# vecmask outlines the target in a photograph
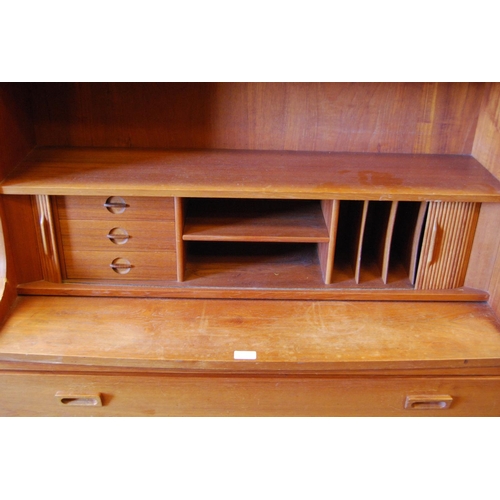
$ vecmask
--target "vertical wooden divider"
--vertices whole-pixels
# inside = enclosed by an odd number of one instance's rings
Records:
[[[58,253],[58,248],[53,214],[49,196],[45,195],[34,195],[33,213],[36,223],[36,230],[40,247],[40,253],[42,271],[44,280],[55,283],[62,283],[61,270]]]
[[[329,243],[318,243],[318,254],[324,282],[326,284],[331,284],[332,282],[335,250],[337,234],[339,209],[340,204],[339,200],[323,200],[321,203],[322,210],[329,235]]]
[[[182,282],[184,280],[186,261],[185,243],[183,240],[183,235],[185,214],[184,199],[179,197],[175,197],[174,200],[175,227],[176,249],[177,281]]]
[[[369,204],[369,200],[365,200],[363,204],[363,209],[359,231],[357,239],[357,250],[355,264],[355,280],[356,284],[359,284],[360,280],[361,266],[363,243]]]
[[[384,242],[384,246],[382,256],[381,270],[383,283],[387,285],[389,268],[391,247],[394,228],[398,206],[398,201],[392,201],[391,206]]]
[[[424,224],[424,222],[428,207],[428,202],[421,202],[414,230],[410,257],[409,278],[412,285],[415,285],[416,281],[417,273],[417,268],[419,253],[420,241]]]
[[[435,238],[437,229],[437,225],[435,213],[437,207],[435,202],[429,202],[428,211],[423,237],[421,250],[418,265],[416,270],[415,287],[417,289],[423,289],[424,285],[423,280],[425,276],[425,272],[424,268],[429,264],[429,260],[433,258],[429,255],[429,251],[433,237]]]

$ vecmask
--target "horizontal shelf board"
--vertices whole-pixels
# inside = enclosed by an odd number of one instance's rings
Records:
[[[469,366],[498,366],[500,362],[500,330],[497,319],[490,307],[483,303],[431,303],[312,301],[215,300],[47,297],[20,297],[4,324],[0,338],[0,361],[13,361],[101,366],[213,370],[276,371],[291,369],[298,371],[374,368],[417,368],[423,366],[461,367],[467,359]],[[234,360],[234,351],[251,350],[257,353],[257,360]]]
[[[5,194],[90,195],[275,198],[399,200],[420,201],[430,200],[500,201],[500,182],[471,156],[449,155],[423,155],[231,150],[170,150],[78,148],[40,148],[35,150],[1,183],[0,192]]]
[[[229,207],[217,202],[221,200],[213,200],[217,206],[215,210],[211,210],[211,200],[207,200],[194,212],[204,214],[200,216],[187,216],[184,228],[183,239],[187,241],[221,241],[276,242],[329,242],[329,236],[319,202],[289,202],[289,200],[229,200]],[[262,202],[258,206],[254,207],[254,202]],[[230,201],[237,201],[233,207]]]
[[[317,252],[315,244],[273,244],[267,245],[239,243],[235,244],[197,243],[195,249],[201,249],[200,253],[188,253],[184,282],[184,286],[206,286],[246,288],[307,288],[316,287],[323,283]]]
[[[240,247],[219,244],[212,245],[212,253],[207,252],[211,245],[200,244],[201,253],[188,255],[183,285],[187,287],[196,286],[249,289],[253,288],[272,289],[280,288],[299,289],[303,288],[335,290],[340,289],[369,289],[382,291],[391,289],[414,290],[412,285],[400,266],[392,272],[387,284],[383,283],[379,269],[374,265],[362,266],[362,278],[358,284],[354,279],[354,271],[347,265],[334,266],[332,284],[328,285],[323,284],[318,256],[315,245],[278,245],[266,247],[259,252],[259,247],[254,247],[252,252],[247,250],[247,246],[243,244],[236,244]]]
[[[203,286],[198,284],[195,288],[188,283],[180,283],[171,281],[145,282],[138,281],[126,283],[104,283],[99,281],[69,280],[62,284],[39,281],[27,283],[18,286],[17,290],[20,295],[49,295],[90,297],[185,298],[209,298],[297,300],[314,300],[399,301],[456,301],[483,302],[488,300],[489,294],[481,290],[466,287],[450,290],[429,291],[395,287],[382,289],[368,286],[346,287],[327,286],[292,288],[277,287],[273,288],[250,288],[231,286]]]

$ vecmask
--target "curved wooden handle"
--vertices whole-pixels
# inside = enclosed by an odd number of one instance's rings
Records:
[[[59,404],[66,406],[91,406],[95,407],[99,406],[103,406],[102,403],[101,394],[76,394],[64,392],[59,391],[55,395],[56,399],[58,400]]]
[[[427,264],[431,264],[433,262],[436,242],[437,232],[438,234],[438,228],[437,221],[434,221],[434,224],[432,230],[431,236],[430,245],[427,258]]]
[[[42,211],[39,221],[40,231],[44,253],[45,255],[49,255],[48,241],[46,233],[46,220],[45,215]]]
[[[131,237],[127,234],[122,234],[118,233],[116,234],[107,234],[106,237],[111,240],[121,240],[128,239]]]
[[[114,270],[123,270],[132,269],[133,265],[129,263],[112,263],[108,265]]]
[[[128,206],[126,203],[122,202],[107,202],[102,205],[106,208],[122,208],[124,209],[128,207]]]
[[[405,409],[418,410],[437,410],[448,409],[451,405],[453,401],[453,397],[449,395],[413,395],[411,396],[407,396],[404,404]]]

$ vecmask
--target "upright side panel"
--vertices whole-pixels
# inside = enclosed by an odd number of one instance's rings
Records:
[[[41,265],[36,224],[36,220],[34,216],[34,208],[32,204],[34,197],[26,195],[4,195],[3,200],[5,219],[9,241],[14,255],[13,264],[18,284],[38,281],[44,279]]]
[[[486,289],[490,294],[490,303],[497,314],[500,314],[500,232],[497,227],[500,219],[500,205],[483,204],[479,221],[477,234],[471,256],[471,263],[466,279],[466,285],[477,288]],[[491,172],[500,179],[500,83],[492,83],[487,86],[479,118],[472,154],[477,159]]]
[[[25,84],[16,84],[0,83],[0,178],[5,178],[27,154],[35,146],[35,137],[31,113],[29,90]],[[1,220],[0,233],[0,278],[3,290],[0,303],[0,320],[4,317],[16,296],[15,286],[17,281],[13,265],[12,265],[14,253],[11,249],[10,232],[5,220],[6,215],[3,209],[3,203],[0,203],[0,216]]]

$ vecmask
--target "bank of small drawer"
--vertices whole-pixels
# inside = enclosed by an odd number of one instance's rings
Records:
[[[66,279],[87,279],[110,280],[176,280],[176,258],[174,252],[140,252],[118,251],[114,252],[100,251],[66,251],[64,254]],[[126,265],[131,265],[127,273]]]
[[[92,196],[57,196],[57,207],[59,219],[80,220],[107,220],[112,221],[129,220],[161,221],[174,219],[174,205],[173,198],[141,197],[130,197],[124,196],[120,197]],[[117,204],[121,198],[126,206],[122,211],[115,209],[113,214],[113,209],[105,206],[107,204]]]
[[[32,374],[19,372],[0,374],[0,416],[236,416],[500,416],[500,377],[445,377],[441,378],[411,377],[407,378],[379,377],[317,378],[313,377],[211,376],[206,373],[202,376],[164,375],[136,375]],[[450,397],[451,401],[443,401],[443,405],[425,406],[425,398],[438,403],[442,396]],[[408,397],[422,401],[421,405],[408,408]]]
[[[146,251],[150,252],[161,251],[175,251],[175,230],[173,220],[165,222],[157,221],[121,221],[117,224],[112,221],[66,220],[60,220],[60,231],[63,247],[66,252],[87,250],[116,252],[125,251]]]

